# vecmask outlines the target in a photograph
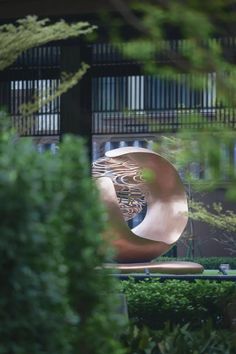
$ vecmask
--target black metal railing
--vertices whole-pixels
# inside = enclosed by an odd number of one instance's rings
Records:
[[[34,136],[57,135],[60,133],[60,99],[57,98],[43,105],[40,103],[56,92],[58,86],[60,81],[60,46],[49,46],[43,47],[33,48],[23,53],[16,61],[16,62],[4,71],[0,73],[0,106],[8,111],[12,124],[22,136]],[[21,106],[30,102],[36,102],[36,113],[29,115],[21,114]],[[37,103],[39,107],[37,110]]]
[[[168,131],[175,131],[182,127],[201,128],[215,123],[218,127],[228,126],[236,128],[236,110],[232,106],[224,104],[219,100],[218,89],[223,73],[207,72],[195,76],[186,72],[180,72],[174,76],[170,77],[158,75],[152,76],[143,74],[142,63],[130,58],[125,55],[125,45],[114,46],[103,44],[96,44],[91,47],[92,53],[92,105],[93,125],[92,130],[93,134],[133,134],[156,133]],[[176,40],[174,41],[164,41],[159,44],[159,51],[154,60],[162,65],[178,59],[179,55],[187,52],[191,42],[184,40]],[[225,56],[229,62],[235,62],[236,54],[236,38],[221,38],[203,42],[204,47],[219,43]],[[198,83],[201,79],[200,89]],[[232,92],[228,92],[229,97]]]
[[[168,131],[174,132],[181,127],[192,127],[197,129],[207,125],[216,124],[220,127],[226,125],[236,128],[236,108],[218,101],[219,74],[214,72],[205,72],[197,77],[186,72],[180,72],[174,77],[144,75],[142,68],[142,63],[126,56],[124,52],[125,45],[95,44],[85,46],[83,50],[87,51],[86,57],[90,65],[88,77],[92,84],[85,86],[92,90],[86,96],[92,98],[83,104],[83,113],[86,117],[85,109],[91,117],[92,124],[88,129],[89,134],[99,135],[114,134],[153,134]],[[61,127],[61,111],[68,115],[73,106],[62,108],[62,101],[58,98],[39,108],[36,113],[30,116],[22,115],[20,109],[22,105],[35,99],[39,94],[45,98],[55,93],[60,82],[60,75],[63,70],[62,57],[63,50],[68,50],[63,43],[34,48],[23,53],[12,66],[0,73],[0,105],[8,110],[13,124],[22,136],[53,136],[62,134]],[[158,55],[151,59],[157,61],[161,65],[170,62],[169,51],[180,54],[188,50],[189,41],[166,41],[159,44],[160,50]],[[236,38],[223,38],[211,40],[222,45],[223,52],[228,61],[235,62],[236,54]],[[201,88],[196,88],[194,82],[200,78],[202,83]],[[210,45],[209,42],[204,42],[205,46]],[[79,42],[73,44],[79,47]],[[197,115],[198,119],[194,119]]]

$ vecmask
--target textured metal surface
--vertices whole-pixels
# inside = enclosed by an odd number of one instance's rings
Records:
[[[123,215],[126,221],[131,219],[143,210],[143,208],[146,204],[146,199],[145,182],[142,176],[140,167],[137,163],[130,161],[129,156],[124,156],[121,158],[113,158],[105,157],[101,158],[94,162],[93,167],[93,176],[96,178],[109,177],[113,183],[120,208]]]
[[[183,185],[175,168],[165,159],[159,155],[147,149],[130,147],[126,147],[107,151],[105,166],[101,168],[101,164],[95,162],[93,169],[93,175],[97,179],[97,183],[101,192],[101,197],[105,204],[108,212],[110,225],[107,235],[112,238],[112,242],[117,251],[116,258],[117,262],[145,262],[167,252],[175,243],[181,235],[187,223],[187,215],[188,209],[186,196]],[[124,219],[128,219],[130,215],[135,215],[137,209],[132,200],[129,206],[129,189],[133,200],[132,192],[137,189],[140,200],[138,208],[142,208],[142,203],[145,201],[147,205],[147,211],[144,220],[136,227],[130,230]],[[126,188],[126,194],[123,198],[116,197],[122,192],[122,188]],[[125,161],[125,170],[121,176],[117,177],[124,165]],[[149,178],[144,178],[145,174]]]

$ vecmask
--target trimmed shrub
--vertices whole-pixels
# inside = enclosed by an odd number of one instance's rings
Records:
[[[31,142],[17,139],[7,132],[1,132],[0,137],[0,266],[0,282],[1,286],[0,309],[1,326],[0,331],[0,354],[20,354],[24,353],[37,354],[102,353],[120,353],[120,347],[114,335],[119,329],[118,319],[115,315],[116,305],[112,294],[116,288],[114,280],[102,271],[95,270],[95,266],[100,266],[106,257],[107,247],[100,236],[103,230],[105,217],[100,205],[96,189],[90,178],[89,166],[82,142],[75,138],[66,137],[58,154],[54,155],[50,153],[38,154]]]
[[[133,280],[122,282],[122,287],[127,298],[129,315],[131,320],[139,326],[145,325],[155,329],[159,329],[163,328],[165,323],[168,322],[173,325],[190,323],[192,328],[199,328],[204,323],[211,319],[212,323],[215,328],[223,328],[228,326],[228,319],[225,311],[226,305],[236,298],[236,284],[232,282],[224,282],[220,283],[200,280],[193,282],[174,280],[167,280],[163,283],[155,280],[151,281],[149,280],[135,283]]]
[[[156,259],[157,262],[174,261],[178,260],[179,261],[190,261],[195,262],[200,264],[206,269],[218,269],[220,264],[229,264],[231,269],[236,269],[236,257],[198,257],[194,258],[184,257],[179,257],[175,258],[171,257],[160,257]]]

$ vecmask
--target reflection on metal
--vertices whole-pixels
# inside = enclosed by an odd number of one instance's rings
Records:
[[[172,261],[174,262],[144,263],[140,263],[120,264],[122,263],[116,264],[111,263],[105,265],[105,268],[114,269],[118,270],[119,273],[128,274],[137,273],[154,274],[152,273],[173,274],[179,275],[186,274],[195,274],[202,273],[204,269],[203,266],[194,262],[178,262]]]
[[[124,218],[126,221],[131,219],[139,213],[141,212],[143,208],[146,204],[146,199],[145,182],[143,178],[142,178],[140,166],[138,166],[135,162],[130,160],[128,156],[123,156],[122,158],[118,159],[111,158],[107,157],[102,158],[96,161],[93,165],[93,176],[97,178],[105,177],[109,177],[111,179],[114,186],[120,208]]]
[[[116,260],[119,262],[147,262],[160,255],[164,254],[174,245],[181,235],[187,223],[187,215],[188,209],[186,196],[183,185],[177,172],[173,165],[168,161],[158,154],[143,148],[125,147],[108,151],[105,155],[105,157],[98,160],[93,164],[93,176],[97,179],[97,183],[101,192],[101,196],[107,208],[110,223],[109,236],[113,237],[112,241],[117,251]],[[143,209],[145,204],[147,208],[146,215],[143,221],[131,231],[125,221],[132,218]]]

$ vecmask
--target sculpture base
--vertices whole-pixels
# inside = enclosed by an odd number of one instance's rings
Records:
[[[194,262],[189,262],[173,261],[171,262],[162,262],[134,263],[106,263],[104,266],[105,268],[114,269],[123,274],[142,273],[148,273],[153,274],[151,273],[172,274],[176,275],[191,274],[201,274],[204,270],[203,266],[199,264]]]

